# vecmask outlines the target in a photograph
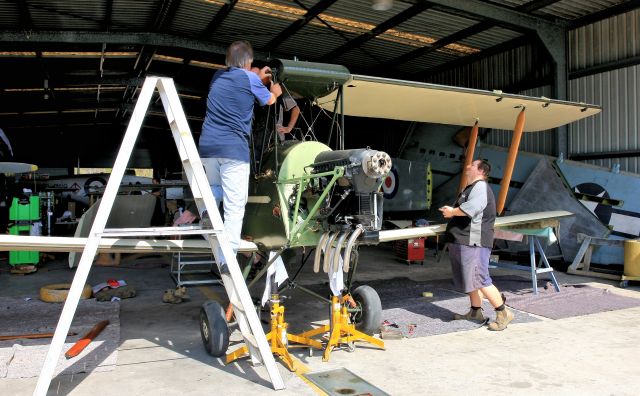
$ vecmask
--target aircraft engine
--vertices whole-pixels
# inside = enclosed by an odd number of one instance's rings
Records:
[[[392,164],[390,156],[384,152],[367,148],[361,149],[330,151],[323,152],[317,155],[312,166],[315,173],[329,172],[337,167],[344,167],[344,174],[338,181],[328,200],[328,204],[320,210],[319,215],[326,218],[329,225],[340,226],[354,224],[359,224],[367,231],[380,231],[382,217],[383,195],[379,190],[384,176],[390,171]]]
[[[264,250],[274,250],[286,245],[290,247],[316,246],[323,235],[334,234],[355,235],[351,245],[359,238],[365,243],[375,243],[381,226],[383,195],[379,190],[384,177],[391,170],[391,160],[388,154],[367,148],[350,150],[333,151],[327,146],[315,141],[297,142],[291,141],[279,146],[277,150],[271,149],[265,154],[261,171],[252,178],[243,226],[243,235],[256,243]]]

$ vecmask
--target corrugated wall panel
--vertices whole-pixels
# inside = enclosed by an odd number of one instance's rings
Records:
[[[497,89],[512,93],[525,82],[534,85],[536,81],[544,81],[549,75],[551,69],[549,63],[541,60],[547,59],[536,46],[526,45],[481,60],[433,75],[427,77],[428,82],[472,88],[490,90]]]
[[[569,32],[569,62],[570,72],[587,67],[640,55],[640,9],[632,11],[573,30]]]
[[[640,65],[580,78],[570,81],[570,99],[600,104],[603,108],[602,114],[571,124],[569,128],[569,149],[572,154],[614,151],[640,150]],[[618,158],[588,161],[589,163],[600,166],[611,167],[615,164],[620,164],[621,170],[640,173],[640,158]]]

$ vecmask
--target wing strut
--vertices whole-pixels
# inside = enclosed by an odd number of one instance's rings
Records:
[[[478,124],[478,120],[476,120],[470,134],[467,146],[467,150],[465,156],[465,161],[463,167],[461,171],[460,183],[458,189],[458,195],[466,186],[466,182],[464,174],[466,167],[470,165],[473,161],[475,149],[477,143],[478,131],[479,127]]]
[[[502,215],[504,210],[507,194],[516,160],[521,139],[524,130],[525,120],[525,107],[523,106],[517,118],[510,147],[505,165],[505,169],[501,183],[500,191],[496,205],[497,214]]]

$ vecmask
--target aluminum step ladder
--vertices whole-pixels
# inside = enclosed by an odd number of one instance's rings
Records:
[[[158,90],[187,179],[202,219],[209,218],[211,226],[206,229],[191,231],[203,235],[209,242],[221,275],[224,286],[235,313],[238,324],[254,364],[264,364],[275,390],[284,389],[284,384],[257,314],[253,307],[253,303],[235,255],[224,232],[223,223],[191,133],[173,81],[171,78],[147,77],[138,98],[112,171],[85,246],[35,389],[34,395],[45,396],[49,387],[84,286],[102,237],[110,237],[168,235],[180,235],[185,231],[171,227],[144,229],[125,229],[113,230],[105,229],[108,218],[154,92]]]

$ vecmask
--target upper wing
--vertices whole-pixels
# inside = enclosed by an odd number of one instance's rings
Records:
[[[555,128],[598,113],[602,110],[599,106],[563,101],[486,91],[424,83],[358,75],[351,75],[350,79],[343,85],[344,102],[342,106],[345,115],[435,123],[465,126],[472,126],[478,119],[480,127],[512,130],[517,116],[523,106],[526,108],[525,132],[539,131]],[[317,99],[318,105],[330,111],[334,110],[337,90]]]
[[[565,211],[548,211],[544,212],[538,212],[527,214],[499,217],[496,219],[495,228],[507,228],[517,226],[527,225],[533,223],[573,216],[573,213]],[[382,242],[414,238],[434,236],[445,233],[446,228],[446,224],[433,225],[433,226],[409,228],[393,230],[385,230],[379,232],[379,241]]]

